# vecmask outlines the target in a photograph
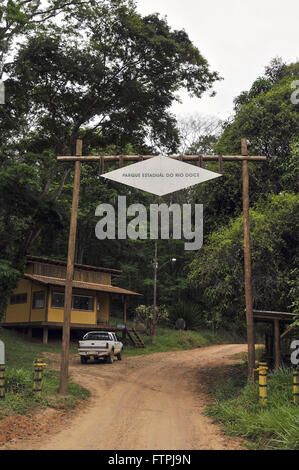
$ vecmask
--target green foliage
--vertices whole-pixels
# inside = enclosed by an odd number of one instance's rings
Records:
[[[289,293],[289,297],[292,301],[290,308],[292,312],[299,315],[299,281],[298,283],[299,275],[299,270],[296,266],[296,268],[290,271],[290,279],[288,283],[288,284],[290,288]]]
[[[24,144],[30,136],[29,148],[54,146],[56,152],[74,152],[76,138],[83,137],[85,144],[100,148],[118,144],[123,150],[130,143],[136,148],[146,149],[146,139],[151,139],[156,145],[173,152],[179,142],[175,119],[168,111],[176,96],[176,92],[181,88],[186,88],[190,94],[200,97],[219,78],[217,73],[210,72],[208,64],[184,31],[172,31],[166,21],[155,14],[144,17],[138,14],[133,3],[125,0],[110,2],[104,0],[100,2],[91,2],[83,8],[74,8],[72,15],[66,15],[62,28],[48,21],[33,31],[19,48],[15,59],[4,68],[7,75],[6,90],[10,105],[3,111],[5,118],[18,113],[22,116]],[[105,21],[97,20],[105,17]]]
[[[72,189],[73,167],[57,163],[56,156],[74,154],[76,138],[83,138],[85,154],[108,155],[173,152],[179,144],[176,120],[169,110],[181,88],[198,97],[210,89],[219,76],[211,71],[206,60],[192,42],[185,31],[172,30],[166,20],[155,14],[142,17],[133,2],[126,0],[111,1],[65,2],[56,0],[47,2],[10,2],[2,7],[1,32],[9,50],[9,61],[4,61],[7,103],[0,108],[0,191],[1,195],[0,234],[1,257],[9,260],[14,268],[22,270],[26,253],[66,259]],[[113,267],[123,269],[123,274],[118,280],[121,286],[143,293],[147,304],[152,302],[152,246],[150,242],[118,241],[97,241],[94,230],[96,224],[95,209],[100,202],[115,203],[119,193],[127,195],[129,204],[139,201],[147,206],[152,202],[151,196],[100,179],[98,164],[82,165],[76,258],[77,262]],[[158,303],[174,301],[188,288],[184,274],[185,255],[181,242],[173,241],[159,245],[159,261],[164,262],[171,252],[179,261],[173,269],[168,265],[158,280]],[[11,32],[6,29],[7,17],[11,26]],[[20,33],[24,34],[20,43],[16,41]],[[53,19],[60,12],[59,23]],[[117,166],[109,165],[110,171]]]
[[[212,152],[219,155],[240,155],[242,138],[247,137],[249,155],[267,155],[267,162],[249,164],[250,176],[250,200],[252,205],[270,193],[278,194],[282,191],[298,191],[298,142],[299,105],[295,105],[291,102],[292,82],[299,78],[299,62],[285,66],[280,60],[275,60],[266,68],[264,77],[259,77],[253,84],[250,90],[242,93],[235,100],[235,107],[234,114],[223,125],[222,132]],[[204,204],[205,230],[206,236],[221,225],[227,225],[232,217],[237,217],[242,211],[242,167],[234,163],[225,163],[223,177],[213,182],[213,185],[199,185],[192,189],[193,198],[196,202]],[[205,165],[213,171],[218,171],[218,166],[215,164]]]
[[[240,343],[245,342],[243,338],[234,334],[230,331],[223,330],[219,330],[214,334],[210,330],[202,329],[199,331],[194,331],[186,330],[180,331],[162,327],[158,327],[155,344],[152,343],[152,336],[140,332],[140,335],[147,348],[143,349],[138,349],[134,348],[129,345],[125,347],[125,356],[131,356],[149,354],[160,352],[184,350],[188,350],[196,348],[206,347],[215,344],[223,344],[224,342],[231,343]]]
[[[135,317],[136,321],[141,323],[145,325],[147,335],[151,335],[153,328],[155,317],[156,319],[156,324],[167,323],[169,319],[169,313],[164,305],[156,307],[156,318],[155,316],[154,307],[152,306],[139,305],[135,311]]]
[[[131,0],[69,1],[50,1],[42,2],[3,1],[0,8],[0,62],[4,64],[7,102],[0,110],[0,253],[3,260],[0,309],[4,310],[7,296],[22,272],[26,253],[66,259],[72,189],[72,168],[56,162],[57,155],[74,154],[76,138],[84,138],[84,154],[174,153],[182,144],[176,119],[169,111],[181,87],[197,98],[210,89],[219,76],[210,70],[208,63],[184,31],[172,30],[166,20],[155,14],[142,17]],[[173,317],[183,311],[190,328],[196,327],[196,317],[200,318],[200,327],[230,325],[233,317],[235,328],[244,326],[243,311],[242,222],[238,218],[242,210],[242,189],[241,166],[226,162],[223,178],[164,198],[159,202],[204,203],[205,246],[200,252],[203,261],[194,260],[191,277],[200,281],[191,286],[187,281],[187,268],[195,253],[185,252],[181,240],[159,241],[159,261],[161,265],[173,256],[178,259],[174,266],[166,265],[158,276],[158,303],[173,307]],[[276,59],[266,68],[264,76],[257,79],[249,90],[235,99],[235,115],[226,123],[219,139],[219,123],[191,119],[191,136],[200,129],[200,138],[191,139],[185,151],[227,154],[240,154],[240,139],[245,136],[249,139],[249,152],[269,155],[268,163],[250,165],[250,195],[252,205],[265,198],[269,192],[296,191],[298,175],[298,106],[290,103],[291,83],[298,75],[298,63],[287,65]],[[116,281],[119,285],[143,293],[145,305],[153,304],[152,240],[96,240],[94,233],[96,222],[95,209],[100,202],[116,204],[118,194],[126,195],[129,204],[139,202],[148,207],[153,201],[153,196],[103,180],[99,175],[98,164],[82,165],[76,256],[76,262],[123,269],[123,273]],[[285,308],[295,301],[285,286],[291,278],[288,269],[295,265],[293,244],[295,239],[287,209],[293,203],[290,195],[283,210],[273,206],[278,215],[273,219],[269,205],[267,215],[262,208],[253,210],[253,246],[254,291],[256,304]],[[263,266],[270,258],[273,262],[268,272],[263,274]],[[130,304],[128,316],[133,317],[137,299]],[[261,230],[270,234],[271,244],[267,247],[267,236],[258,237]],[[217,164],[209,164],[207,168],[218,172]],[[289,221],[284,225],[278,219],[286,216]],[[59,12],[61,22],[53,21]]]
[[[180,318],[184,318],[186,325],[186,329],[191,330],[195,330],[199,328],[205,324],[199,304],[194,303],[185,301],[181,301],[172,306],[170,313],[170,321],[174,327],[176,322]]]
[[[290,143],[292,139],[298,135],[298,119],[299,105],[292,104],[291,99],[292,90],[291,85],[295,78],[294,72],[297,68],[297,79],[299,75],[299,68],[298,63],[284,67],[284,72],[273,81],[266,77],[259,78],[252,86],[251,90],[243,94],[235,100],[236,106],[236,112],[232,122],[228,123],[216,147],[219,152],[225,151],[229,148],[239,153],[240,142],[241,138],[245,136],[249,141],[249,150],[251,154],[264,155],[268,156],[271,161],[278,157],[276,164],[280,164],[285,156],[289,155],[290,151]],[[259,86],[262,82],[263,86]]]
[[[218,376],[215,387],[218,391],[215,396],[216,400],[214,405],[210,406],[207,411],[208,415],[213,417],[217,422],[221,423],[224,429],[229,435],[250,439],[254,444],[249,447],[272,449],[299,450],[299,409],[292,402],[292,370],[286,369],[281,369],[274,373],[269,374],[268,383],[268,403],[266,408],[260,407],[258,395],[258,385],[247,385],[243,388],[242,372],[239,365],[235,374],[228,376]]]
[[[252,271],[253,295],[255,309],[287,311],[289,304],[289,288],[290,270],[295,267],[296,259],[298,259],[298,227],[299,199],[297,195],[291,193],[269,196],[265,201],[259,203],[251,212]],[[224,326],[232,323],[236,326],[244,324],[243,251],[243,219],[241,215],[226,226],[212,233],[199,255],[191,264],[189,279],[197,285],[210,311],[214,311],[218,318],[220,325]]]
[[[5,344],[6,365],[5,378],[6,394],[5,401],[0,403],[0,419],[12,413],[17,414],[25,414],[34,408],[40,407],[44,408],[48,406],[61,409],[69,409],[75,407],[80,400],[88,399],[90,391],[71,381],[68,388],[68,396],[62,397],[58,394],[59,380],[59,372],[47,369],[43,372],[42,396],[39,400],[33,392],[34,364],[34,360],[38,357],[42,357],[44,353],[48,352],[59,354],[61,349],[61,343],[52,343],[45,346],[39,341],[29,340],[18,333],[0,328],[0,338]],[[71,345],[71,353],[77,353],[77,349]],[[50,364],[47,358],[45,363]]]
[[[31,374],[27,371],[23,369],[8,369],[5,376],[5,387],[6,391],[15,393],[19,393],[28,390],[32,391],[32,378]]]
[[[7,301],[8,297],[12,292],[15,287],[16,287],[21,276],[21,273],[17,270],[13,268],[8,260],[0,259],[0,321],[3,317],[7,306]]]
[[[23,268],[23,259],[22,255],[26,246],[26,240],[32,227],[33,220],[38,226],[49,225],[54,230],[61,227],[61,217],[57,206],[51,197],[47,197],[41,198],[40,192],[39,175],[39,170],[30,166],[29,164],[12,161],[5,161],[0,168],[0,250],[2,255],[13,261],[14,267]]]
[[[42,397],[38,399],[33,391],[33,384],[34,372],[33,365],[31,369],[22,367],[17,369],[8,367],[6,368],[5,385],[6,390],[5,401],[0,403],[0,420],[13,412],[15,414],[26,414],[34,408],[42,407],[43,408],[49,407],[63,409],[70,409],[75,407],[80,400],[85,400],[90,396],[90,392],[81,386],[70,381],[68,388],[68,395],[62,398],[58,393],[59,377],[57,371],[45,371],[43,374],[42,389]]]
[[[214,149],[220,154],[225,154],[229,151],[239,155],[240,149],[240,141],[245,136],[249,141],[249,155],[266,155],[269,162],[265,165],[255,165],[252,172],[254,180],[254,188],[253,197],[256,198],[261,192],[272,191],[276,193],[282,190],[293,190],[298,183],[295,174],[293,174],[292,165],[298,166],[298,158],[290,157],[294,150],[293,143],[298,139],[299,125],[299,105],[291,103],[291,95],[293,91],[291,87],[292,82],[299,77],[299,62],[287,66],[282,64],[279,68],[275,62],[266,71],[266,76],[258,79],[252,86],[251,91],[242,93],[235,101],[236,105],[234,117],[225,125],[224,131]]]

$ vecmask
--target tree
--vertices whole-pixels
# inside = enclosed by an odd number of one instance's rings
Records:
[[[268,310],[287,311],[290,303],[290,282],[293,278],[292,270],[295,269],[298,259],[299,199],[298,195],[284,192],[278,195],[271,195],[264,201],[260,201],[250,213],[251,221],[252,261],[252,277],[254,308],[261,310]],[[245,326],[244,315],[243,232],[243,220],[240,216],[231,220],[230,224],[215,231],[210,235],[199,255],[195,258],[190,267],[189,281],[197,286],[205,303],[205,312],[212,312],[217,316],[219,325],[228,327],[232,322],[237,326]]]
[[[139,305],[135,311],[135,320],[140,322],[145,325],[146,334],[151,336],[153,330],[154,322],[154,310],[152,305],[148,306],[143,305]],[[156,319],[156,325],[164,322],[168,322],[169,314],[167,310],[165,305],[157,306]]]
[[[134,4],[128,0],[108,1],[104,0],[74,7],[71,15],[66,15],[62,27],[49,22],[31,30],[26,39],[20,46],[11,63],[5,65],[7,104],[0,109],[0,132],[6,153],[10,152],[12,158],[36,167],[40,178],[42,199],[52,195],[54,202],[58,201],[71,169],[57,164],[56,156],[60,154],[74,154],[76,138],[83,138],[86,152],[98,152],[113,146],[118,153],[131,146],[136,152],[148,149],[146,139],[150,135],[156,143],[171,151],[176,150],[178,139],[175,119],[168,111],[176,97],[176,93],[182,86],[197,97],[210,88],[219,75],[210,71],[207,62],[194,46],[184,31],[172,31],[166,21],[157,15],[152,15],[142,18],[136,11]],[[33,217],[25,247],[29,247],[40,232]]]
[[[235,99],[235,114],[226,125],[223,133],[216,146],[218,152],[226,152],[229,148],[238,154],[240,138],[245,137],[249,140],[249,151],[253,154],[267,156],[273,170],[273,176],[277,176],[274,172],[276,170],[280,171],[280,165],[290,154],[290,142],[298,135],[299,125],[298,115],[299,111],[299,105],[294,105],[290,100],[292,91],[291,84],[299,71],[299,64],[281,65],[279,74],[276,65],[272,61],[272,66],[267,67],[265,76],[257,79],[253,84],[249,92],[244,92]]]
[[[181,155],[192,154],[206,155],[213,153],[213,149],[220,135],[222,128],[220,120],[214,117],[202,116],[198,114],[190,115],[183,116],[178,119],[178,124],[180,143],[179,151]]]
[[[249,164],[250,172],[250,201],[252,205],[270,193],[278,194],[282,191],[298,191],[298,142],[299,120],[299,105],[294,105],[291,101],[291,84],[299,72],[299,63],[287,65],[275,59],[266,69],[264,76],[257,79],[249,91],[241,93],[235,100],[235,110],[233,116],[224,123],[222,132],[213,148],[213,152],[219,155],[239,155],[241,138],[247,137],[249,155],[267,155],[267,162],[261,163]],[[192,189],[194,201],[204,204],[205,231],[206,235],[221,225],[227,225],[232,217],[237,217],[242,211],[242,179],[241,166],[231,163],[225,163],[223,177],[209,185],[199,185]],[[209,164],[207,168],[217,172],[219,167],[215,164]]]
[[[210,72],[207,62],[193,45],[184,31],[172,31],[165,20],[153,15],[141,18],[130,1],[97,2],[74,11],[72,17],[67,17],[63,27],[51,24],[39,27],[38,31],[34,31],[20,48],[15,60],[7,66],[7,96],[22,96],[22,111],[26,116],[28,125],[25,134],[34,142],[35,138],[48,144],[50,135],[59,151],[74,151],[74,143],[81,129],[86,144],[98,145],[116,144],[122,147],[129,143],[141,146],[148,133],[173,152],[178,140],[174,119],[169,113],[169,108],[176,97],[175,93],[182,87],[199,98],[219,78],[216,72]]]
[[[0,7],[0,81],[3,76],[3,67],[7,56],[12,53],[12,45],[19,37],[23,37],[35,28],[52,18],[62,13],[70,13],[74,7],[81,7],[85,4],[94,4],[99,2],[79,0],[18,0],[2,0]]]

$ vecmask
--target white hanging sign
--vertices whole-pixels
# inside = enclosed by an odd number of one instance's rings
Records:
[[[163,156],[158,156],[153,158],[127,166],[105,174],[101,175],[104,178],[130,186],[159,196],[163,196],[222,176],[222,175],[210,171],[175,159]]]

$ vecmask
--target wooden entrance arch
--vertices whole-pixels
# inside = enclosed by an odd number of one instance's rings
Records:
[[[96,162],[100,163],[100,174],[104,173],[105,164],[118,161],[120,167],[129,162],[135,162],[156,157],[153,155],[133,155],[105,156],[83,156],[82,153],[83,140],[77,140],[76,145],[76,156],[60,156],[56,158],[60,162],[75,162],[73,196],[68,248],[67,273],[65,287],[65,299],[63,332],[59,391],[63,396],[67,390],[67,383],[69,360],[70,328],[70,321],[73,275],[74,275],[74,265],[78,206],[79,202],[80,182],[81,163]],[[247,327],[248,355],[248,379],[253,380],[255,364],[255,350],[254,327],[251,274],[250,231],[249,200],[249,179],[248,162],[262,162],[268,159],[264,156],[248,156],[247,145],[247,140],[242,138],[241,149],[241,155],[226,156],[202,155],[176,155],[167,157],[190,163],[196,163],[200,168],[203,162],[219,161],[219,173],[223,174],[223,164],[226,162],[242,162],[244,233],[244,258],[246,319]]]

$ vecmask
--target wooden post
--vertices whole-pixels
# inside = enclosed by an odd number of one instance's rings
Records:
[[[100,175],[104,174],[105,168],[104,170],[105,162],[104,157],[100,157],[100,161],[99,172]]]
[[[274,365],[276,371],[279,368],[280,364],[280,329],[279,320],[277,319],[275,320],[274,321]]]
[[[48,344],[48,327],[43,327],[43,344],[46,345]]]
[[[223,174],[223,160],[222,156],[219,156],[219,172],[222,176]]]
[[[126,326],[127,318],[127,298],[128,297],[124,296],[124,303],[123,318],[123,322]]]
[[[71,309],[72,299],[72,285],[74,270],[74,264],[76,240],[77,220],[79,199],[80,185],[80,179],[81,165],[80,161],[76,161],[75,166],[74,183],[73,192],[72,211],[71,216],[69,237],[68,250],[67,271],[65,287],[64,319],[63,327],[62,346],[59,393],[64,396],[67,391],[68,372],[69,362],[70,332]],[[82,156],[82,140],[77,140],[76,149],[76,156]]]
[[[244,260],[245,282],[245,292],[246,314],[247,330],[248,352],[248,380],[252,382],[254,379],[255,357],[255,345],[254,330],[253,307],[252,293],[251,272],[251,261],[250,238],[250,225],[249,202],[249,181],[248,162],[245,158],[243,161],[243,206],[244,228]],[[242,155],[248,155],[247,148],[247,143],[246,139],[242,139]]]
[[[152,339],[152,343],[155,344],[156,336],[157,313],[157,277],[158,265],[157,246],[157,240],[155,243],[155,248],[154,267],[154,291],[153,308],[154,312],[153,319],[153,326]]]
[[[126,326],[127,320],[127,296],[124,295],[123,298],[123,324]],[[124,341],[126,340],[126,336],[127,328],[128,327],[125,327],[122,332],[122,340]]]

